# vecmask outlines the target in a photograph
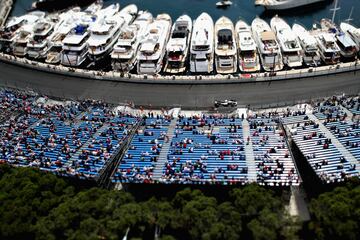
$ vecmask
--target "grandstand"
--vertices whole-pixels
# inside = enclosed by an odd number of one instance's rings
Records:
[[[359,176],[360,146],[360,132],[358,115],[359,97],[349,98],[345,96],[334,97],[310,104],[301,104],[287,108],[255,111],[244,109],[245,115],[238,112],[228,114],[197,112],[188,112],[178,109],[172,113],[114,106],[98,101],[87,100],[80,102],[49,99],[31,92],[27,93],[2,89],[0,93],[1,127],[0,133],[1,161],[17,166],[34,167],[60,175],[97,180],[106,178],[114,183],[210,184],[239,185],[255,182],[261,185],[274,186],[296,186],[302,183],[289,143],[293,142],[321,181],[326,183],[342,181],[349,177]]]

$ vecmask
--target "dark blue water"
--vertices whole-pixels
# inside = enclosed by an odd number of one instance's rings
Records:
[[[224,15],[232,19],[234,22],[241,18],[245,20],[249,23],[257,16],[269,21],[275,13],[266,11],[261,7],[256,7],[254,4],[255,0],[233,0],[233,5],[226,9],[219,9],[215,7],[215,3],[219,0],[120,0],[104,0],[105,5],[118,2],[123,6],[132,3],[136,4],[140,10],[148,10],[154,15],[165,12],[171,15],[174,21],[179,16],[186,13],[195,19],[201,12],[207,12],[212,16],[215,22],[220,17]],[[333,0],[328,2],[305,8],[301,8],[300,10],[290,10],[279,14],[291,24],[295,22],[299,22],[309,27],[314,23],[325,17],[331,18],[332,14],[330,11],[334,4]],[[339,0],[339,4],[341,8],[337,13],[335,21],[338,23],[348,18],[352,7],[354,7],[352,24],[360,27],[360,17],[357,15],[360,10],[360,0]],[[12,15],[23,15],[31,6],[32,0],[16,0]]]

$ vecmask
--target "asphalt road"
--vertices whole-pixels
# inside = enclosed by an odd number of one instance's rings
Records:
[[[136,105],[146,107],[150,106],[155,107],[178,107],[195,109],[208,108],[213,106],[214,100],[237,99],[239,106],[261,107],[290,105],[297,102],[320,98],[343,93],[351,95],[360,93],[360,72],[345,73],[321,77],[285,80],[281,81],[227,84],[205,85],[138,84],[107,81],[79,78],[58,74],[48,73],[30,69],[2,62],[0,62],[0,86],[21,89],[30,89],[50,97],[54,97],[72,99],[83,99],[87,98],[98,99],[117,104],[124,103],[131,101]]]

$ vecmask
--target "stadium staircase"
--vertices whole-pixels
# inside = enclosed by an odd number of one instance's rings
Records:
[[[345,158],[348,161],[353,165],[355,164],[356,166],[356,168],[359,172],[359,165],[357,160],[341,143],[328,129],[324,126],[316,116],[310,113],[308,113],[309,120],[311,120],[317,124],[319,125],[319,129],[325,134],[325,137],[331,139],[331,141],[332,143]]]
[[[174,135],[174,130],[175,130],[178,119],[178,118],[176,115],[172,120],[167,131],[167,140],[163,145],[158,159],[155,166],[153,173],[153,180],[158,181],[162,176],[163,168],[165,164],[165,163],[168,159],[167,158],[169,151],[171,142]]]
[[[245,118],[242,122],[243,135],[244,147],[246,157],[246,161],[248,168],[248,180],[251,182],[255,182],[257,181],[256,168],[255,158],[254,156],[253,147],[250,134],[250,129],[249,122]],[[247,143],[247,139],[250,138],[250,140],[248,144]]]

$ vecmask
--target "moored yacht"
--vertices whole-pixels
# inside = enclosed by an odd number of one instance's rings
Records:
[[[49,46],[48,37],[53,33],[54,29],[55,22],[50,21],[47,17],[46,19],[40,21],[35,24],[33,30],[33,34],[31,38],[27,44],[26,53],[28,58],[35,59],[45,59],[48,49]]]
[[[237,49],[235,37],[235,33],[234,26],[231,20],[225,17],[221,17],[215,24],[215,59],[216,71],[221,74],[226,74],[235,73],[237,70]]]
[[[272,18],[270,24],[272,29],[276,34],[279,43],[282,51],[283,63],[292,68],[295,67],[299,67],[303,65],[302,48],[298,39],[288,24],[281,18],[276,15],[276,16]]]
[[[310,34],[314,36],[316,38],[319,49],[320,56],[322,60],[325,64],[337,64],[340,60],[340,49],[336,43],[336,40],[334,34],[328,32],[321,29],[314,29],[310,31]]]
[[[320,64],[321,64],[321,59],[320,57],[318,45],[315,37],[310,34],[302,25],[298,24],[294,24],[292,28],[293,32],[298,38],[303,49],[304,53],[304,63],[308,66],[316,66]]]
[[[151,13],[146,11],[144,12],[140,12],[139,15],[134,22],[130,25],[121,30],[119,38],[117,42],[114,46],[113,50],[111,54],[111,58],[112,66],[113,70],[125,72],[130,72],[134,68],[137,63],[137,55],[140,45],[147,35],[149,26],[153,21],[153,17]]]
[[[76,23],[81,15],[80,8],[74,8],[60,15],[60,19],[58,24],[54,27],[54,32],[50,35],[48,40],[49,42],[49,48],[47,53],[46,56],[45,62],[51,64],[56,64],[60,63],[61,60],[62,42],[65,38],[68,33],[76,26]]]
[[[140,49],[138,53],[138,63],[137,72],[140,74],[148,74],[152,75],[160,72],[163,66],[163,59],[165,55],[166,49],[166,43],[169,38],[171,27],[171,17],[167,14],[160,14],[153,23],[151,23],[148,29],[149,30],[145,40],[142,43]]]
[[[255,3],[256,5],[260,5],[265,7],[268,10],[282,10],[296,8],[313,4],[316,3],[323,2],[326,0],[256,0]]]
[[[107,56],[110,51],[111,51],[113,46],[116,42],[120,33],[120,27],[124,24],[124,20],[119,16],[119,4],[113,4],[108,7],[104,9],[102,9],[96,22],[89,27],[90,36],[87,42],[88,45],[89,59],[95,63],[100,60]]]
[[[209,73],[213,72],[214,58],[214,24],[212,18],[207,13],[203,13],[194,21],[193,31],[191,39],[190,58],[190,71],[193,73]]]
[[[63,40],[62,44],[61,61],[61,65],[72,66],[79,66],[84,63],[87,58],[88,52],[88,47],[87,42],[90,36],[89,29],[94,23],[96,20],[96,15],[86,13],[81,16],[79,21],[77,22],[75,27],[71,30]]]
[[[175,22],[172,28],[170,38],[167,45],[166,50],[167,54],[166,55],[166,62],[164,71],[168,73],[176,73],[176,74],[185,72],[189,53],[190,42],[192,30],[192,22],[191,18],[187,15],[181,15]]]
[[[23,57],[26,55],[26,51],[27,45],[34,33],[34,25],[45,17],[45,12],[35,11],[30,13],[29,12],[27,19],[27,23],[20,28],[16,31],[16,36],[13,41],[12,46],[12,51],[14,55],[18,56]]]
[[[355,27],[352,25],[348,23],[344,23],[344,22],[340,24],[340,27],[341,31],[342,31],[350,36],[357,45],[359,48],[360,46],[360,29]]]
[[[359,49],[357,45],[348,34],[346,34],[339,29],[330,19],[323,19],[320,21],[321,27],[321,28],[329,33],[334,35],[336,40],[336,43],[340,49],[340,53],[342,57],[342,59],[346,61],[350,60],[354,60],[358,53]]]
[[[238,59],[240,71],[245,73],[254,72],[260,71],[261,68],[260,63],[257,46],[253,38],[250,27],[245,21],[239,20],[235,26],[235,30],[237,39],[238,49]]]
[[[283,69],[283,64],[281,51],[274,32],[271,29],[267,22],[257,17],[253,21],[251,26],[254,38],[258,46],[260,57],[261,62],[262,66],[265,71],[279,71]]]

